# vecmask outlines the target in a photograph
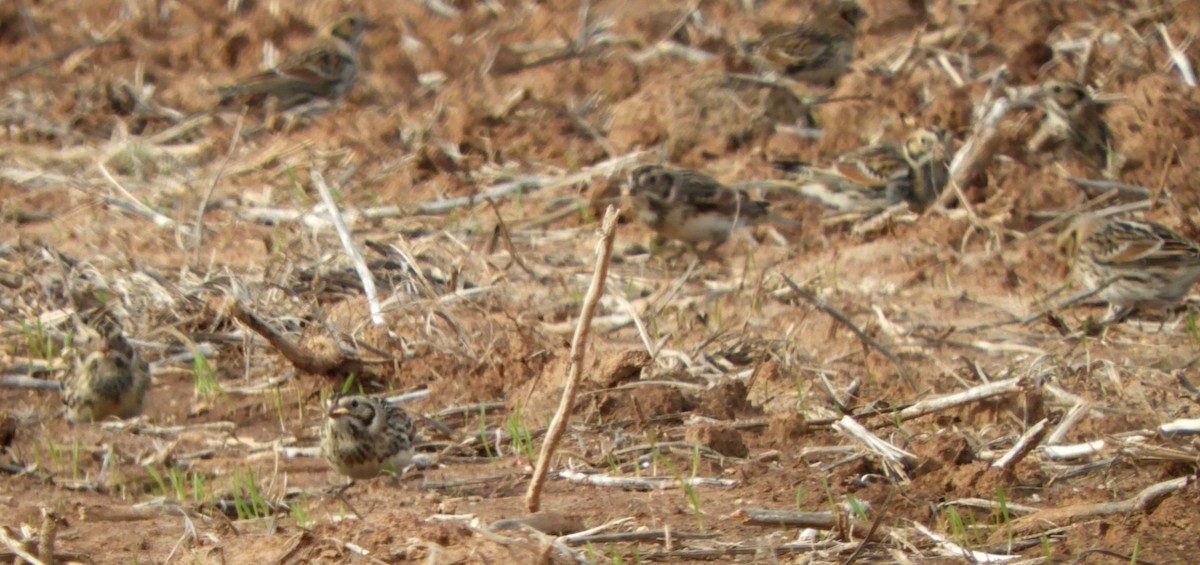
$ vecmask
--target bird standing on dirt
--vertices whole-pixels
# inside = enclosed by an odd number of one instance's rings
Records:
[[[217,89],[221,97],[220,106],[226,106],[235,103],[256,106],[272,105],[272,110],[281,111],[319,100],[337,102],[350,91],[356,80],[358,67],[357,53],[369,22],[362,14],[347,14],[338,17],[319,31],[306,49],[290,54],[274,68],[245,78],[231,85]]]
[[[1110,177],[1115,176],[1118,164],[1111,131],[1102,116],[1100,104],[1094,99],[1086,86],[1074,81],[1049,80],[1040,85],[1032,98],[1043,110],[1044,116],[1038,129],[1026,145],[1031,154],[1061,146],[1083,159],[1088,165]]]
[[[114,329],[102,338],[100,345],[80,362],[76,362],[72,374],[64,384],[63,401],[66,408],[65,417],[70,423],[81,423],[102,420],[111,416],[124,419],[141,414],[145,396],[151,382],[149,364],[138,356],[120,331]]]
[[[365,479],[374,477],[383,472],[398,473],[412,462],[415,433],[414,423],[404,410],[380,399],[357,395],[342,397],[331,403],[322,432],[321,450],[327,461],[334,470],[353,479]]]
[[[1097,291],[1097,297],[1110,303],[1111,311],[1104,321],[1119,322],[1138,308],[1170,308],[1182,301],[1200,276],[1200,245],[1160,224],[1144,221],[1124,220],[1085,215],[1072,222],[1057,239],[1058,248],[1071,265],[1072,274],[1088,291]]]
[[[769,203],[751,199],[747,192],[727,187],[707,175],[688,170],[670,169],[657,165],[644,165],[634,170],[629,177],[629,191],[639,218],[660,237],[680,241],[691,247],[708,241],[712,244],[705,252],[710,252],[726,240],[733,231],[759,221],[768,216]]]
[[[852,0],[835,0],[814,5],[812,17],[794,27],[743,47],[747,60],[760,72],[774,72],[798,81],[819,84],[832,83],[847,71],[853,55],[859,24],[866,14],[862,7]]]
[[[949,180],[949,139],[946,131],[938,126],[914,129],[902,143],[881,142],[844,154],[829,169],[805,168],[799,172],[801,177],[813,181],[800,187],[800,192],[833,208],[844,211],[880,211],[892,205],[907,201],[912,205],[922,209],[936,201]]]

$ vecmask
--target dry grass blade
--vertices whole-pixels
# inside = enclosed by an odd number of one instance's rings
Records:
[[[385,322],[376,289],[374,277],[354,242],[337,206],[331,191],[326,183],[322,174],[315,167],[309,172],[334,225],[345,252],[351,260],[362,283],[369,309],[372,323],[381,327]]]

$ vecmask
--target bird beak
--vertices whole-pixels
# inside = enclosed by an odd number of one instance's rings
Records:
[[[328,411],[328,415],[333,418],[336,418],[348,415],[350,411],[339,405],[335,405]]]

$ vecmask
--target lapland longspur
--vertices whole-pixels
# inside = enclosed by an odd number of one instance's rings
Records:
[[[1097,297],[1108,302],[1113,310],[1106,319],[1117,322],[1139,308],[1170,308],[1181,301],[1200,277],[1200,245],[1160,224],[1145,221],[1125,220],[1092,216],[1082,216],[1071,223],[1059,236],[1057,242],[1059,250],[1069,261],[1073,276],[1088,290],[1099,290]]]
[[[790,29],[743,46],[746,58],[759,72],[775,72],[801,82],[816,83],[832,83],[847,71],[854,54],[854,47],[860,22],[866,14],[862,7],[852,0],[832,0],[814,5],[812,17]]]
[[[369,22],[362,14],[347,14],[339,17],[321,29],[311,41],[307,48],[286,56],[276,67],[245,78],[231,85],[218,89],[222,106],[237,103],[261,107],[271,101],[274,110],[281,111],[320,99],[336,102],[346,95],[354,85],[358,72],[357,54]]]
[[[331,468],[352,479],[365,479],[374,477],[383,472],[397,473],[412,462],[415,433],[414,423],[404,410],[381,399],[355,395],[342,397],[332,402],[322,432],[321,450]]]
[[[113,416],[124,419],[141,414],[146,393],[151,382],[149,364],[138,356],[119,330],[111,330],[101,340],[100,344],[80,362],[76,362],[73,371],[64,384],[63,398],[66,419],[73,424],[101,420]]]
[[[670,169],[657,165],[644,165],[635,169],[629,176],[629,191],[640,219],[661,237],[680,241],[691,247],[704,242],[711,242],[709,252],[724,242],[733,231],[759,221],[768,216],[768,202],[754,200],[744,191],[727,187],[707,175],[688,170]]]
[[[1118,165],[1111,130],[1103,119],[1101,106],[1094,98],[1086,86],[1075,81],[1057,80],[1048,80],[1038,87],[1032,98],[1042,108],[1044,116],[1038,129],[1026,146],[1031,153],[1063,147],[1082,159],[1090,166],[1108,176],[1113,176]]]
[[[949,137],[944,129],[936,127],[914,129],[901,143],[881,142],[844,154],[829,168],[808,168],[800,170],[800,176],[813,181],[800,187],[800,192],[833,208],[845,211],[878,211],[904,201],[918,208],[923,208],[936,201],[949,180]]]

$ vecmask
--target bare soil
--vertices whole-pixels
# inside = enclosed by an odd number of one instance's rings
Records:
[[[38,537],[44,510],[61,515],[55,546],[59,559],[95,563],[537,563],[551,538],[487,525],[527,514],[524,498],[534,455],[563,388],[572,333],[593,267],[598,219],[619,194],[623,169],[664,157],[731,183],[784,177],[770,161],[828,162],[837,153],[929,123],[969,139],[991,76],[1004,64],[1013,87],[1064,76],[1093,81],[1111,104],[1104,113],[1126,162],[1120,180],[1152,191],[1145,217],[1200,237],[1200,96],[1172,65],[1158,23],[1194,64],[1200,61],[1200,2],[862,0],[868,13],[853,71],[831,89],[799,87],[800,99],[829,99],[799,110],[769,91],[719,91],[714,73],[743,70],[729,44],[768,25],[805,18],[807,3],[704,0],[693,4],[599,0],[586,15],[605,35],[579,53],[580,3],[448,0],[457,15],[439,15],[421,2],[366,1],[353,5],[375,21],[362,50],[361,82],[342,105],[271,130],[259,115],[225,111],[214,112],[215,88],[261,67],[265,45],[290,53],[345,3],[241,1],[235,13],[221,0],[18,0],[0,5],[0,299],[4,374],[60,380],[71,357],[71,288],[103,287],[139,351],[156,364],[145,416],[132,422],[68,426],[54,390],[0,388],[0,524],[11,541]],[[1083,563],[1194,563],[1200,553],[1200,492],[1191,482],[1130,511],[1091,506],[1125,500],[1160,482],[1196,476],[1198,448],[1193,436],[1160,434],[1161,424],[1197,416],[1195,353],[1200,344],[1194,309],[1144,315],[1099,333],[1083,331],[1104,307],[1082,303],[1030,322],[971,328],[1036,311],[1064,281],[1065,268],[1054,253],[1055,218],[1093,197],[1059,175],[1057,162],[1023,151],[1038,115],[1020,110],[1006,119],[999,157],[963,191],[973,206],[897,217],[881,229],[858,235],[816,204],[782,190],[759,194],[798,226],[761,226],[703,261],[671,244],[648,253],[650,233],[630,215],[619,227],[611,276],[588,347],[583,387],[553,467],[627,477],[700,477],[731,480],[733,485],[645,490],[550,480],[541,505],[589,528],[624,519],[604,533],[670,529],[670,541],[604,541],[569,549],[587,562],[843,563],[866,538],[862,528],[809,532],[745,522],[744,508],[831,513],[891,532],[863,546],[858,562],[965,562],[916,526],[972,550]],[[345,387],[345,378],[302,372],[229,315],[236,300],[315,351],[353,350],[369,364],[348,386],[374,394],[428,391],[404,408],[442,421],[421,426],[432,467],[335,490],[344,483],[315,453],[324,397]],[[1052,429],[1077,405],[1085,414],[1058,443],[1104,442],[1096,452],[1064,460],[1036,450],[1006,474],[989,466],[1043,417]],[[329,182],[378,283],[386,325],[372,325],[362,287],[312,186],[314,169]],[[899,412],[916,402],[1022,376],[1022,390],[906,419]],[[878,455],[833,426],[845,413],[915,458],[899,476]],[[815,294],[901,358],[911,384],[890,359],[788,289],[783,276]],[[197,364],[171,359],[191,346],[205,343],[219,392],[204,392]],[[526,189],[436,208],[518,179]],[[1064,513],[1021,523],[1019,505]],[[820,138],[797,137],[777,123],[823,128]],[[543,562],[573,561],[559,550]]]

